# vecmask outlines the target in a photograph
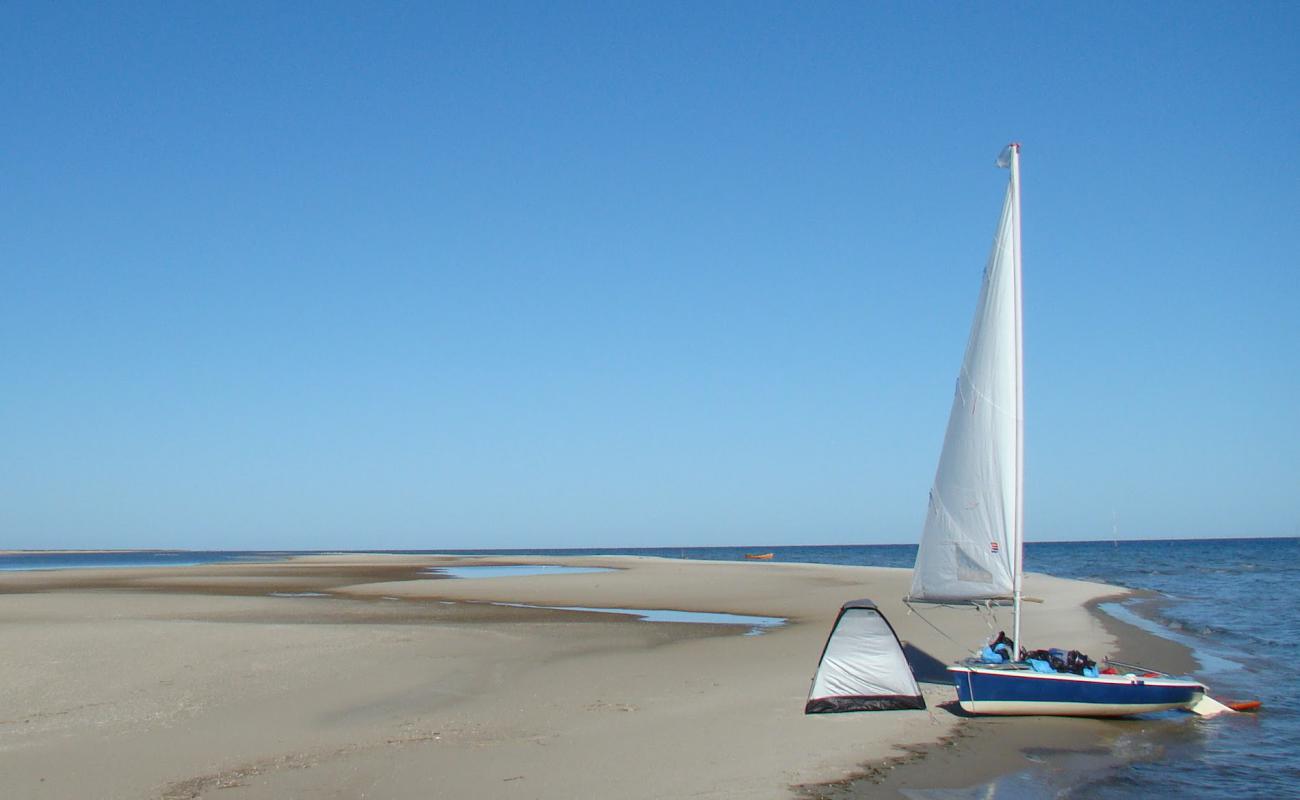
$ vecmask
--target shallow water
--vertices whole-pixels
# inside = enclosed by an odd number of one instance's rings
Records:
[[[557,606],[497,602],[492,605],[512,607],[614,614],[635,616],[642,621],[655,622],[734,625],[750,627],[745,635],[759,635],[767,629],[782,626],[788,621],[784,618],[735,614],[716,612],[703,612],[662,609],[645,609]]]
[[[1236,540],[1121,542],[1117,544],[1062,547],[1051,553],[1053,574],[1110,582],[1160,592],[1160,602],[1129,601],[1123,608],[1149,621],[1153,630],[1190,646],[1202,667],[1197,673],[1210,687],[1214,696],[1261,699],[1264,709],[1254,714],[1226,714],[1207,719],[1191,718],[1161,738],[1158,754],[1081,784],[1058,796],[1073,798],[1100,796],[1119,798],[1182,795],[1203,798],[1300,796],[1300,703],[1296,696],[1300,673],[1300,539]]]
[[[280,560],[292,554],[278,551],[196,551],[174,550],[129,550],[131,551],[87,552],[68,551],[62,552],[33,551],[0,554],[0,571],[23,571],[65,569],[127,568],[166,566],[170,567],[237,562],[262,562]]]
[[[589,567],[576,567],[552,565],[478,565],[474,566],[450,567],[434,567],[425,571],[457,579],[487,579],[492,578],[571,574],[589,574],[615,571],[609,568]]]

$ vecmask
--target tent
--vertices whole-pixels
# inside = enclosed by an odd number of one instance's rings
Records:
[[[805,709],[806,714],[872,710],[925,709],[925,703],[893,628],[871,599],[849,601],[842,606],[822,654]]]

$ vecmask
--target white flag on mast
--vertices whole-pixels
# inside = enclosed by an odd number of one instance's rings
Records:
[[[999,154],[996,161],[996,166],[1000,168],[1009,168],[1012,160],[1012,150],[1015,145],[1013,144],[1008,144]]]

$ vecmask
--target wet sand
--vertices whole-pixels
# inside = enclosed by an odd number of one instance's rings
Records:
[[[901,602],[911,576],[908,570],[799,564],[702,562],[636,557],[441,558],[424,556],[308,556],[285,562],[173,568],[0,573],[0,622],[6,638],[0,671],[0,772],[7,797],[199,798],[627,797],[783,798],[801,795],[890,796],[909,786],[967,785],[1019,767],[1021,741],[1088,748],[1115,726],[1088,720],[969,720],[952,710],[950,683],[922,683],[929,710],[805,716],[802,711],[810,679],[839,605],[870,596],[890,619],[926,678],[986,636],[986,621],[970,610],[936,608],[911,616]],[[1186,655],[1176,646],[1089,611],[1088,603],[1118,593],[1114,587],[1029,575],[1025,590],[1048,601],[1026,605],[1025,636],[1032,641],[1071,642],[1096,658],[1108,654],[1169,665]],[[701,611],[784,617],[788,624],[753,637],[735,625],[640,622],[629,616],[513,607],[493,603]],[[610,567],[608,573],[457,580],[427,575],[429,565],[529,563]],[[972,725],[1002,726],[1003,736],[970,736]],[[327,596],[267,596],[274,592]]]

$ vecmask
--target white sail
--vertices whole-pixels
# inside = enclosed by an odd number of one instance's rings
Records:
[[[1018,275],[1015,236],[1015,179],[1008,187],[958,381],[914,571],[910,598],[940,602],[1013,597],[1019,549],[1017,485],[1019,381],[1018,356]]]

